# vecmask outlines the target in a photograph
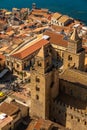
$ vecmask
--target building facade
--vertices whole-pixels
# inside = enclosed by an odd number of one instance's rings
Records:
[[[25,67],[28,67],[29,78],[30,78],[29,86],[31,89],[31,101],[30,116],[33,117],[41,118],[45,119],[49,119],[55,122],[57,122],[70,129],[71,130],[77,130],[81,129],[82,130],[86,130],[87,126],[87,73],[80,71],[85,69],[84,68],[85,52],[82,46],[82,41],[79,37],[75,28],[74,31],[69,39],[68,38],[68,47],[64,46],[66,48],[68,48],[62,52],[64,53],[63,60],[63,68],[62,73],[59,74],[58,64],[57,63],[59,62],[58,57],[58,52],[55,48],[52,43],[51,43],[47,40],[43,39],[31,46],[19,52],[17,52],[9,57],[14,59],[13,67],[14,65],[13,71],[18,71],[18,73],[23,72]],[[10,67],[9,65],[12,65],[12,60],[9,60],[9,64],[8,67]],[[20,67],[17,67],[18,62],[20,62]],[[67,44],[65,41],[64,44]],[[12,70],[12,66],[10,69]],[[8,58],[7,61],[8,63]]]
[[[67,50],[64,52],[64,69],[66,70],[68,68],[73,68],[81,70],[84,70],[84,66],[85,56],[85,51],[82,47],[82,39],[80,38],[79,37],[77,33],[77,29],[74,29],[74,31],[69,39],[68,46]]]
[[[70,70],[67,70],[59,76],[59,93],[58,97],[54,100],[52,107],[53,105],[52,111],[53,111],[51,116],[52,120],[53,120],[59,123],[72,130],[77,130],[81,129],[82,130],[86,130],[87,128],[87,82],[86,77],[87,79],[87,74],[77,70],[73,69],[68,69]]]
[[[58,94],[58,71],[56,67],[54,66],[53,61],[54,59],[56,62],[56,58],[54,57],[55,53],[53,52],[55,52],[51,45],[49,44],[47,45],[42,47],[40,51],[38,53],[35,58],[35,62],[33,70],[30,71],[31,75],[31,81],[29,85],[31,86],[31,113],[30,113],[32,117],[37,117],[45,119],[49,119],[50,117],[50,111],[51,103],[54,97],[55,98]]]
[[[78,129],[86,130],[87,126],[87,102],[86,104],[87,98],[87,83],[86,78],[87,80],[87,74],[84,72],[83,72],[79,70],[84,70],[84,65],[85,53],[83,47],[82,49],[82,44],[81,40],[78,36],[77,34],[77,30],[74,30],[73,34],[71,35],[68,47],[66,51],[64,51],[64,72],[60,74],[58,73],[58,69],[53,68],[52,66],[54,63],[50,55],[47,56],[49,57],[45,57],[39,54],[41,54],[40,51],[37,56],[37,61],[39,60],[39,67],[35,64],[34,69],[36,69],[31,72],[31,82],[30,84],[32,88],[31,91],[31,116],[37,117],[40,118],[49,119],[53,121],[61,124],[67,128],[71,129],[72,130],[80,130]],[[66,67],[66,63],[68,66],[69,61],[65,59],[67,59],[67,55],[72,55],[72,63],[70,67]],[[43,63],[49,65],[43,67]],[[52,61],[48,63],[45,61],[47,61],[46,59],[49,59],[48,61]],[[42,59],[42,63],[39,59],[40,58],[43,57]],[[73,66],[74,62],[75,62],[77,66]],[[46,54],[47,50],[45,53],[45,47],[43,53]],[[49,69],[49,67],[51,67],[52,68]],[[53,53],[52,56],[54,57]],[[75,60],[76,57],[76,62]],[[70,68],[72,69],[67,69]],[[77,126],[76,124],[77,122]]]

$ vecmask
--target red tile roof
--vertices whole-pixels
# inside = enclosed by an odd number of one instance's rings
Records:
[[[59,34],[57,34],[56,32],[48,31],[47,31],[43,34],[50,36],[50,41],[49,39],[50,43],[51,43],[55,44],[59,46],[61,46],[67,48],[68,46],[68,41],[63,39],[65,37],[63,35]],[[81,46],[85,49],[85,53],[87,53],[87,46],[83,45]]]
[[[44,130],[49,130],[51,127],[53,123],[49,120],[39,119],[38,118],[36,125],[35,124],[34,129],[39,130],[42,128],[46,129]]]
[[[30,46],[22,51],[18,53],[13,54],[12,56],[19,59],[23,59],[30,55],[31,54],[38,50],[43,46],[47,45],[49,42],[49,41],[43,39],[39,41],[34,44],[35,45]]]
[[[34,129],[39,130],[43,122],[43,120],[39,119],[34,127]]]
[[[85,49],[85,53],[87,54],[87,46],[83,45],[82,47]]]
[[[22,13],[24,13],[29,10],[26,8],[22,8],[20,11]]]
[[[17,112],[19,111],[19,107],[15,105],[10,103],[11,104],[4,102],[0,105],[0,112],[6,113],[6,114],[11,116],[12,115],[13,115]]]
[[[5,61],[5,56],[2,54],[0,54],[0,59]]]
[[[63,35],[55,33],[56,32],[49,31],[47,31],[43,34],[50,36],[50,43],[51,43],[55,44],[59,46],[66,47],[68,46],[68,41],[67,41],[63,39],[65,37]]]
[[[4,39],[8,38],[8,35],[2,34],[0,34],[0,39]]]

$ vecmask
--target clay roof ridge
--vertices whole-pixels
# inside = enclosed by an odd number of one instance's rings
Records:
[[[38,50],[43,46],[49,43],[50,42],[44,39],[41,39],[41,40],[37,42],[33,45],[32,45],[18,53],[13,54],[12,56],[20,59],[23,59],[34,52]]]

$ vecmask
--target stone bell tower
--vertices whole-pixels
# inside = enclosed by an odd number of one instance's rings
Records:
[[[83,48],[82,47],[82,40],[78,35],[77,30],[75,27],[74,30],[70,38],[69,39],[68,44],[68,48],[67,49],[64,53],[64,70],[68,68],[73,68],[81,70],[84,70],[84,64],[85,56],[85,52]]]
[[[54,98],[58,95],[58,73],[57,69],[53,66],[52,56],[53,57],[52,53],[53,51],[51,46],[48,42],[48,44],[42,47],[39,51],[35,57],[35,64],[33,70],[31,70],[31,84],[30,82],[31,90],[31,114],[30,112],[31,117],[36,117],[45,119],[49,119],[50,115],[51,101]]]

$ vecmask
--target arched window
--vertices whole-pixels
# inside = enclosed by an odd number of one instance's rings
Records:
[[[36,99],[39,100],[39,96],[37,95],[36,94]]]
[[[73,60],[72,59],[71,55],[69,55],[68,58],[69,61]]]
[[[87,122],[85,120],[84,125],[87,125]]]
[[[36,76],[36,80],[35,78],[36,82],[40,82],[40,78]]]
[[[68,63],[68,67],[70,67],[70,63]]]
[[[43,64],[39,61],[37,61],[37,65],[41,67],[42,65]]]
[[[73,116],[71,114],[71,119],[73,119]]]
[[[78,122],[80,122],[80,119],[78,117]]]

